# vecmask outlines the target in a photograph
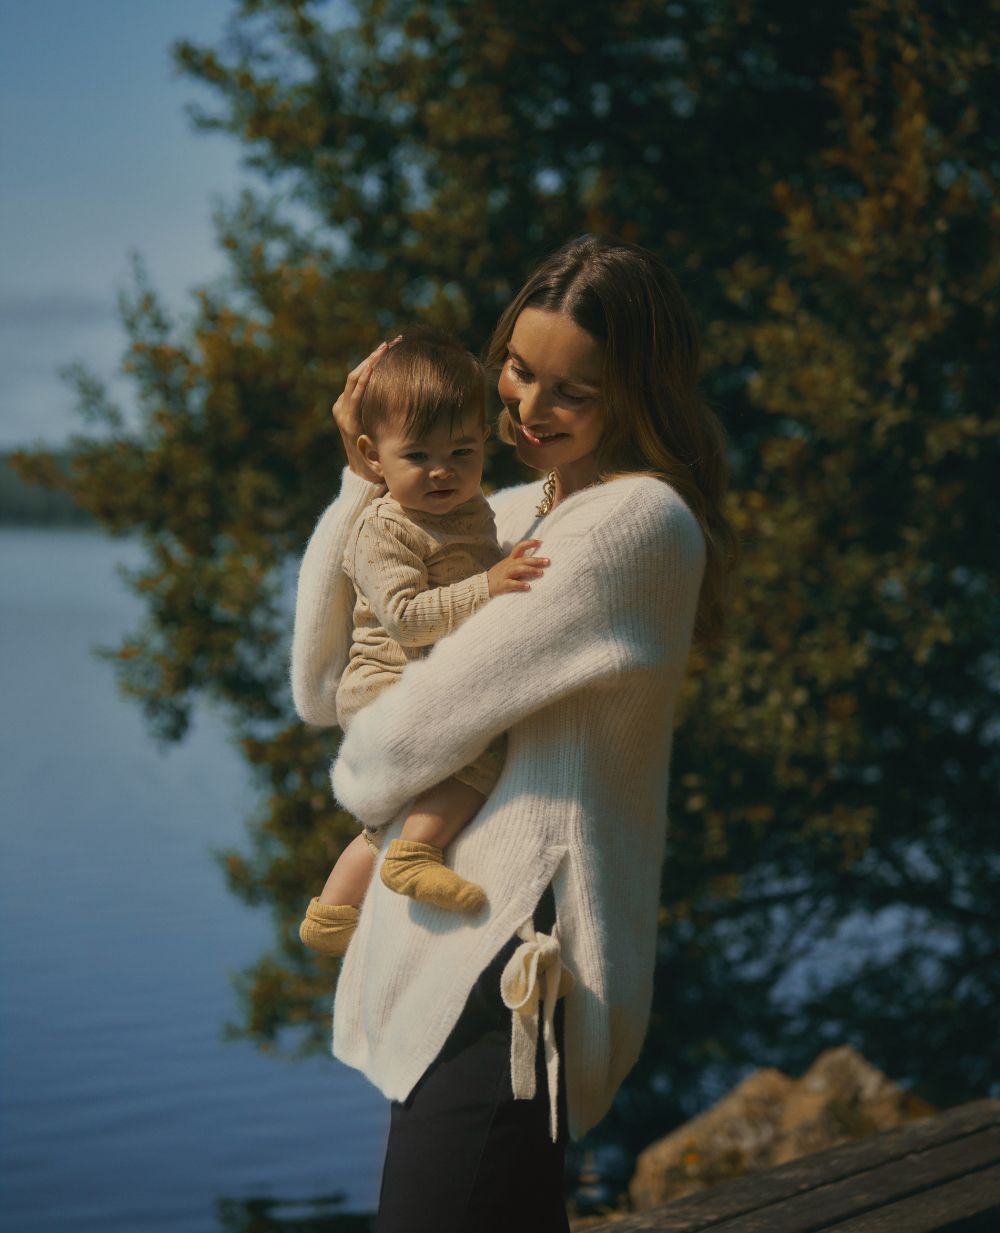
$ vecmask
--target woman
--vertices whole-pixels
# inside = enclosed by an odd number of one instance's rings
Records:
[[[409,901],[373,882],[340,975],[334,1013],[334,1054],[363,1072],[394,1102],[379,1213],[378,1233],[486,1233],[491,1229],[546,1233],[567,1228],[561,1178],[566,1137],[579,1138],[603,1116],[642,1047],[650,1007],[673,716],[692,636],[709,640],[719,631],[735,539],[721,509],[727,475],[722,428],[698,392],[699,343],[691,313],[672,274],[650,253],[616,241],[584,236],[545,260],[502,314],[487,359],[500,367],[501,435],[545,480],[504,490],[493,497],[501,545],[538,537],[551,564],[528,593],[493,599],[355,719],[332,772],[336,796],[358,819],[397,834],[411,798],[472,760],[502,731],[510,735],[504,772],[484,807],[449,850],[451,867],[486,890],[488,906],[471,919]],[[300,574],[292,664],[295,704],[306,721],[333,726],[335,693],[350,637],[351,594],[340,566],[345,539],[355,519],[378,492],[355,448],[363,386],[382,349],[352,372],[334,411],[349,458],[339,497],[323,515],[307,547]]]

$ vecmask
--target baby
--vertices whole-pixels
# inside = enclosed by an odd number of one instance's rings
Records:
[[[353,528],[342,566],[356,588],[351,654],[337,691],[338,720],[345,731],[354,715],[399,678],[404,668],[496,595],[530,589],[524,578],[539,576],[548,559],[525,555],[541,541],[521,540],[506,558],[498,545],[492,511],[480,488],[486,438],[484,372],[474,357],[444,336],[424,330],[404,336],[386,351],[371,374],[361,408],[363,431],[357,447],[388,493],[370,504]],[[393,891],[449,910],[476,912],[486,903],[484,891],[446,866],[443,851],[478,811],[502,770],[504,738],[499,738],[474,762],[418,796],[398,837],[390,842],[380,869],[381,880]],[[305,945],[331,955],[343,955],[354,931],[382,840],[382,829],[365,828],[342,852],[320,896],[312,899],[298,931]]]

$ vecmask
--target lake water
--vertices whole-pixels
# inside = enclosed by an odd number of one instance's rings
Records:
[[[368,1221],[335,1218],[339,1212],[370,1212],[376,1205],[389,1105],[367,1081],[328,1056],[293,1063],[262,1054],[249,1043],[222,1043],[222,1023],[239,1015],[229,975],[252,963],[271,942],[267,912],[251,911],[228,893],[209,848],[240,845],[254,798],[246,773],[219,720],[202,714],[184,745],[161,752],[148,736],[138,708],[118,695],[112,667],[91,655],[94,644],[114,645],[136,622],[141,607],[115,575],[115,561],[137,562],[138,546],[79,531],[0,530],[0,755],[3,771],[0,793],[0,1209],[4,1227],[22,1233],[138,1233],[278,1229],[285,1220],[327,1218],[322,1229],[361,1229]]]

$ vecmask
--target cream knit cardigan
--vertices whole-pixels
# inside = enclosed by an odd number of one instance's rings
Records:
[[[449,1035],[479,974],[516,930],[531,939],[530,916],[548,882],[553,882],[558,922],[550,939],[539,934],[535,954],[553,951],[575,978],[565,999],[564,1044],[569,1133],[576,1140],[603,1117],[643,1045],[650,1009],[674,711],[689,649],[706,553],[699,524],[673,488],[653,477],[628,477],[577,492],[539,520],[540,482],[502,490],[491,498],[504,551],[520,538],[537,537],[552,564],[527,592],[494,597],[354,718],[331,775],[336,797],[360,820],[373,826],[391,822],[386,838],[397,837],[412,797],[473,761],[500,732],[510,732],[506,764],[492,795],[447,851],[450,866],[485,889],[489,905],[475,917],[462,916],[394,894],[374,876],[340,974],[333,1015],[333,1054],[364,1073],[389,1099],[404,1101]],[[341,568],[344,549],[355,521],[380,490],[345,469],[340,495],[322,515],[305,551],[299,577],[292,656],[292,686],[296,707],[305,722],[334,727],[336,690],[350,648],[353,587]],[[524,1095],[525,1039],[538,1024],[520,1025],[514,1008],[512,1072],[516,1094]],[[548,1049],[550,1094],[555,1072]]]

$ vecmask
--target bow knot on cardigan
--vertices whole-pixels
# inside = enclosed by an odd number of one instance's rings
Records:
[[[511,1063],[511,1080],[514,1099],[532,1099],[536,1089],[535,1069],[539,1022],[539,1002],[542,1008],[543,1036],[550,1108],[550,1134],[553,1142],[557,1140],[558,1124],[557,1104],[559,1059],[554,1026],[555,1005],[558,998],[568,993],[575,984],[575,977],[563,964],[557,930],[550,934],[536,932],[529,920],[517,931],[523,942],[509,958],[501,976],[501,995],[504,1003],[512,1012]]]

